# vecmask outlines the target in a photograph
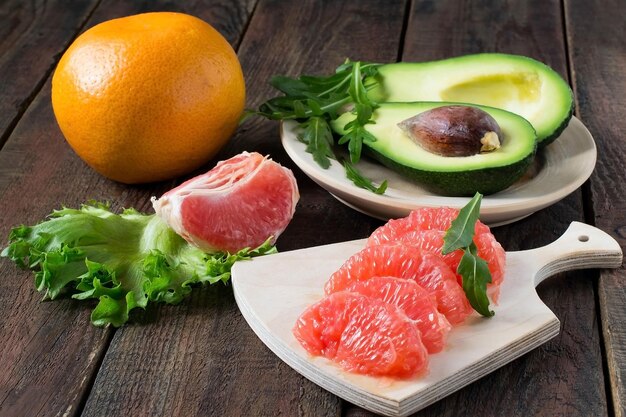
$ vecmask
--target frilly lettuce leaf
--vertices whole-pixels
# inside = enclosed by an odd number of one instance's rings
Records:
[[[11,230],[9,237],[9,245],[0,254],[9,258],[22,268],[34,270],[36,290],[44,293],[44,299],[54,299],[68,291],[72,293],[72,298],[81,300],[98,299],[97,304],[91,315],[91,322],[97,326],[111,325],[118,327],[127,322],[131,311],[136,308],[145,308],[149,302],[176,304],[191,292],[195,284],[212,284],[220,281],[225,282],[229,280],[231,267],[236,261],[276,252],[269,239],[256,249],[246,248],[236,253],[207,253],[189,244],[165,224],[158,216],[142,214],[133,209],[128,209],[119,215],[111,212],[106,204],[91,202],[78,209],[64,208],[53,212],[48,219],[34,226],[20,226]]]

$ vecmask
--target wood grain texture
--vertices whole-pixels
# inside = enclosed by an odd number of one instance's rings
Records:
[[[604,232],[591,226],[576,221],[555,243],[531,251],[511,252],[507,253],[507,278],[502,285],[496,315],[488,320],[471,320],[450,332],[447,349],[429,357],[429,373],[426,378],[410,381],[390,381],[360,377],[356,375],[338,375],[336,364],[311,358],[303,349],[298,348],[291,332],[293,324],[312,301],[322,297],[324,284],[329,276],[350,256],[363,247],[363,240],[345,242],[278,254],[234,265],[232,281],[240,309],[259,336],[286,362],[323,386],[330,387],[355,403],[380,412],[399,410],[383,401],[401,401],[412,407],[447,396],[458,383],[475,379],[492,369],[506,363],[513,358],[557,334],[560,327],[558,320],[537,297],[533,282],[539,282],[553,270],[566,271],[590,264],[612,267],[621,264],[622,258],[618,244]],[[292,272],[294,265],[301,265],[303,270],[295,276]],[[588,242],[579,241],[580,235],[588,235]],[[520,402],[520,410],[528,411],[525,406]],[[372,329],[368,326],[360,329],[366,332]],[[275,303],[266,303],[273,298]],[[478,398],[487,398],[487,393]],[[494,401],[500,401],[500,394]]]
[[[626,4],[622,1],[578,1],[566,0],[565,13],[568,31],[568,41],[578,113],[596,139],[598,150],[598,163],[590,181],[589,205],[592,210],[590,221],[608,232],[620,242],[622,248],[626,248],[626,186],[624,182],[626,147],[624,136],[626,121],[623,114],[626,107],[626,34],[623,17],[626,13]],[[623,268],[613,271],[601,271],[599,282],[600,311],[606,354],[606,358],[613,410],[617,417],[626,417],[626,274]]]
[[[83,26],[89,15],[97,4],[98,0],[80,1],[54,1],[50,2],[40,1],[26,2],[18,0],[10,0],[0,3],[0,87],[0,149],[6,140],[8,135],[51,73],[58,59]]]
[[[136,1],[130,2],[123,0],[104,0],[94,12],[86,25],[86,29],[107,20],[134,14],[154,12],[177,12],[191,14],[209,23],[225,37],[234,48],[238,47],[257,0],[239,0],[235,1],[221,0],[197,0],[181,2],[176,2],[164,0],[160,1]]]
[[[19,270],[3,258],[0,262],[0,339],[3,345],[0,354],[0,415],[12,416],[31,415],[74,415],[80,406],[112,333],[89,325],[89,308],[68,298],[57,302],[41,302],[41,295],[35,292],[32,274]],[[35,223],[62,204],[77,204],[73,192],[89,194],[92,187],[73,175],[86,169],[69,150],[60,135],[49,134],[57,129],[50,106],[49,83],[45,85],[13,132],[0,154],[0,232],[3,242],[11,227],[24,223]],[[95,2],[54,2],[45,7],[42,3],[4,2],[2,13],[9,25],[2,25],[0,68],[0,137],[13,128],[13,119],[19,117],[39,89],[62,51],[76,35]]]
[[[525,55],[538,59],[552,67],[567,78],[567,71],[560,2],[555,0],[545,1],[529,1],[525,2],[488,0],[474,1],[459,1],[415,0],[412,5],[409,23],[407,29],[402,57],[403,61],[441,59],[458,55],[485,52],[499,52]]]
[[[339,399],[306,380],[282,362],[262,344],[243,319],[234,301],[231,288],[219,285],[199,290],[179,307],[159,306],[138,318],[135,324],[117,330],[84,410],[84,416],[149,415],[214,415],[219,416],[262,415],[340,416],[341,404]],[[255,106],[273,94],[267,82],[275,74],[321,73],[331,71],[349,55],[371,59],[378,55],[393,61],[397,52],[404,9],[402,4],[390,8],[386,1],[368,1],[369,7],[361,10],[356,6],[332,1],[314,2],[259,1],[238,52],[246,77],[248,106]],[[254,118],[243,125],[217,159],[223,159],[245,150],[253,150],[269,155],[275,160],[293,169],[299,185],[301,197],[293,220],[277,243],[280,251],[366,236],[379,222],[347,208],[303,175],[288,158],[280,144],[277,124]],[[379,36],[370,39],[372,30]],[[372,47],[383,54],[374,53]]]
[[[5,258],[0,258],[0,336],[2,344],[0,352],[0,415],[14,416],[27,415],[73,415],[78,407],[111,335],[110,331],[93,327],[89,323],[90,303],[84,304],[68,299],[51,302],[41,302],[42,295],[35,292],[33,275],[28,272],[19,270]],[[100,180],[86,181],[90,174],[87,169],[69,150],[59,134],[50,134],[55,128],[55,121],[51,111],[49,94],[43,92],[33,103],[0,153],[0,165],[3,171],[0,180],[0,235],[4,244],[10,228],[21,223],[34,224],[64,203],[75,206],[89,196],[104,199],[102,195],[96,194],[93,188]]]
[[[0,262],[0,333],[2,343],[0,356],[0,416],[70,416],[79,414],[114,330],[95,328],[90,324],[89,315],[94,303],[78,302],[67,298],[41,303],[41,295],[35,291],[32,274],[19,270],[3,257]],[[63,204],[72,208],[90,199],[112,202],[112,208],[133,207],[143,211],[151,210],[150,196],[159,194],[172,186],[175,182],[138,186],[125,186],[105,179],[86,166],[67,146],[56,124],[50,103],[50,84],[48,80],[11,134],[0,154],[0,234],[4,243],[11,227],[23,223],[32,225]],[[212,16],[216,26],[233,44],[238,42],[253,6],[252,2],[217,2],[196,4],[199,16]],[[64,27],[66,32],[73,28],[74,32],[85,23],[75,16],[76,22],[71,19],[87,2],[70,13],[64,9],[73,5],[67,2],[62,5],[52,4],[50,10],[37,2],[37,20],[29,30],[37,32],[38,24],[43,31],[48,25]],[[101,7],[110,7],[96,14],[99,21],[166,6],[155,2],[102,3]],[[40,51],[33,47],[31,61],[47,56],[47,48],[55,43],[62,43],[58,34],[48,34],[52,39],[40,42]],[[33,64],[33,70],[45,79],[45,69]],[[18,48],[13,46],[2,62]],[[9,99],[2,95],[2,105],[9,103]],[[44,24],[38,21],[45,18],[50,21]],[[77,33],[69,33],[68,39],[75,37]],[[220,27],[220,20],[229,23]],[[16,96],[16,91],[5,91]]]
[[[416,414],[420,416],[443,416],[470,415],[493,416],[511,415],[546,416],[575,416],[606,415],[607,410],[594,288],[597,281],[597,271],[578,271],[556,275],[539,286],[538,293],[561,321],[562,327],[558,337],[519,359]],[[402,54],[403,61],[422,61],[479,52],[501,52],[527,55],[547,63],[568,80],[568,74],[561,6],[558,1],[491,1],[469,2],[420,0],[413,2]],[[494,234],[507,250],[522,250],[545,245],[560,235],[572,221],[583,221],[582,192],[578,190],[560,202],[517,223],[494,229]],[[365,411],[354,408],[348,410],[347,415],[352,417],[370,415]]]
[[[51,113],[48,74],[79,28],[127,14],[158,10],[188,11],[212,23],[238,49],[246,77],[249,107],[254,107],[273,94],[267,82],[273,74],[327,73],[347,57],[384,62],[395,61],[402,43],[404,60],[426,60],[486,50],[525,54],[548,63],[567,77],[561,4],[556,1],[491,1],[413,0],[406,37],[402,40],[406,2],[377,0],[354,2],[325,1],[291,2],[275,0],[163,2],[141,1],[22,2],[7,0],[0,7],[0,50],[0,143],[9,136],[0,156],[0,238],[18,223],[35,223],[60,205],[76,206],[90,198],[111,201],[115,210],[127,206],[150,212],[149,196],[158,195],[181,180],[142,186],[124,186],[107,180],[93,172],[66,145]],[[157,306],[133,317],[133,323],[117,332],[89,325],[90,304],[67,299],[43,303],[34,289],[32,276],[0,258],[0,416],[78,415],[84,407],[84,415],[245,415],[362,416],[371,415],[340,400],[302,378],[275,357],[252,333],[235,305],[230,287],[218,285],[197,290],[180,306]],[[562,274],[543,283],[538,292],[563,323],[560,337],[421,412],[419,416],[495,415],[576,416],[616,414],[625,417],[626,293],[623,270],[603,273],[585,271]],[[590,220],[624,243],[626,228],[624,200],[624,122],[620,111],[626,107],[623,18],[625,5],[615,0],[609,2],[565,1],[569,47],[579,114],[595,136],[601,158],[586,195],[578,191],[557,204],[515,224],[493,230],[508,250],[526,249],[547,244],[564,231],[571,220],[582,220],[585,208]],[[365,237],[381,223],[344,206],[306,177],[289,159],[279,143],[277,123],[254,119],[245,123],[217,159],[222,159],[244,150],[261,151],[294,170],[302,195],[293,221],[277,243],[281,251]],[[605,392],[594,285],[599,285],[600,308],[611,392]],[[95,5],[95,12],[83,26]]]
[[[248,328],[234,301],[231,288],[223,285],[214,285],[194,292],[192,297],[179,306],[167,306],[150,309],[137,320],[140,324],[118,330],[108,352],[84,411],[85,416],[144,415],[270,415],[275,413],[289,415],[301,408],[304,415],[334,415],[332,409],[338,409],[338,402],[320,390],[298,389],[299,382],[288,367],[273,358],[271,354]]]

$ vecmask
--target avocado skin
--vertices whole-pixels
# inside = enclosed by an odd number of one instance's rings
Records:
[[[466,171],[446,172],[424,171],[402,165],[365,145],[363,149],[367,155],[377,160],[387,167],[416,182],[422,187],[432,192],[446,196],[472,196],[477,192],[486,195],[493,194],[506,189],[522,177],[532,163],[536,153],[537,147],[526,157],[516,162],[503,167],[486,168],[477,170]],[[471,184],[477,184],[477,187],[470,187]]]
[[[572,99],[572,103],[570,107],[569,111],[567,115],[557,129],[551,134],[538,142],[538,148],[541,149],[555,141],[562,133],[568,125],[570,121],[573,116],[574,110],[574,103]]]

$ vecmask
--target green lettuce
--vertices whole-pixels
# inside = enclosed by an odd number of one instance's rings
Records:
[[[9,244],[0,255],[9,258],[19,266],[34,271],[36,289],[44,294],[44,299],[54,299],[63,293],[70,292],[72,297],[79,300],[94,299],[99,300],[91,315],[91,322],[97,326],[111,325],[118,327],[127,322],[131,311],[136,308],[145,308],[149,302],[176,304],[191,292],[195,284],[212,284],[220,281],[225,282],[229,280],[231,267],[236,261],[276,252],[269,240],[255,249],[245,248],[233,254],[225,253],[206,253],[188,243],[164,223],[158,216],[142,214],[133,209],[126,209],[120,214],[112,213],[107,205],[91,201],[78,209],[64,208],[53,212],[48,219],[34,226],[20,226],[11,230],[9,237]]]

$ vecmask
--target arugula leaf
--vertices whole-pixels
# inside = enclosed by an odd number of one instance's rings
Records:
[[[68,290],[74,299],[97,299],[98,303],[92,312],[91,320],[94,325],[101,326],[109,324],[118,327],[129,321],[129,313],[136,308],[145,308],[149,302],[178,303],[191,292],[193,285],[229,281],[231,267],[236,261],[275,252],[269,240],[257,248],[246,248],[234,254],[222,253],[208,254],[189,244],[172,230],[157,215],[144,215],[132,209],[126,210],[121,214],[113,214],[105,204],[91,202],[78,209],[64,208],[53,212],[49,219],[34,226],[20,226],[13,229],[9,236],[9,244],[0,254],[13,260],[17,265],[34,271],[37,291],[44,292],[44,299],[54,299]]]
[[[351,162],[356,163],[360,160],[363,142],[373,142],[377,140],[373,135],[366,131],[364,127],[355,125],[349,127],[346,133],[339,139],[338,144],[343,144],[348,143],[348,148]],[[347,124],[347,126],[356,121],[356,119]]]
[[[373,112],[377,106],[367,95],[367,91],[376,85],[375,76],[378,70],[379,64],[347,61],[338,67],[333,75],[325,77],[303,75],[296,79],[284,76],[276,76],[271,79],[270,84],[285,95],[275,97],[260,105],[258,111],[247,111],[244,117],[254,114],[273,120],[298,120],[302,132],[298,139],[307,144],[306,151],[312,154],[314,159],[322,168],[327,169],[330,165],[330,159],[337,159],[333,149],[334,142],[328,122],[337,118],[341,111],[351,107],[357,118],[346,125],[344,135],[338,140],[337,144],[347,146],[352,163],[359,162],[363,143],[372,142],[376,140],[364,127],[371,122]],[[346,167],[346,175],[359,187],[372,181],[359,174],[349,173]],[[370,190],[378,190],[381,188],[365,186]]]
[[[487,317],[493,316],[495,313],[489,309],[489,300],[487,296],[486,285],[491,282],[491,276],[487,262],[477,255],[477,249],[474,243],[471,243],[468,248],[463,249],[464,253],[458,266],[457,271],[463,278],[462,285],[464,291],[472,307],[480,314]]]
[[[312,154],[315,161],[325,169],[330,166],[330,162],[329,158],[336,159],[332,149],[333,143],[333,137],[327,121],[320,117],[312,117],[301,124],[303,131],[298,137],[299,140],[306,144],[307,144],[306,151]]]
[[[388,185],[386,180],[384,181],[377,187],[373,184],[371,180],[363,176],[350,161],[344,160],[343,165],[346,172],[346,176],[356,185],[361,188],[363,188],[373,192],[376,194],[383,194],[386,190]]]
[[[442,251],[444,255],[452,252],[457,249],[469,247],[473,239],[475,224],[479,217],[482,197],[481,193],[476,193],[474,197],[461,209],[458,215],[452,222],[444,237],[444,245]]]
[[[486,289],[487,284],[491,283],[492,279],[487,262],[478,256],[477,249],[473,241],[475,226],[479,216],[482,197],[478,192],[460,211],[457,217],[452,221],[451,225],[444,235],[444,243],[441,254],[447,254],[457,250],[463,250],[463,255],[456,271],[462,278],[462,287],[472,307],[480,314],[487,317],[493,316],[494,312],[489,309],[489,301]]]

